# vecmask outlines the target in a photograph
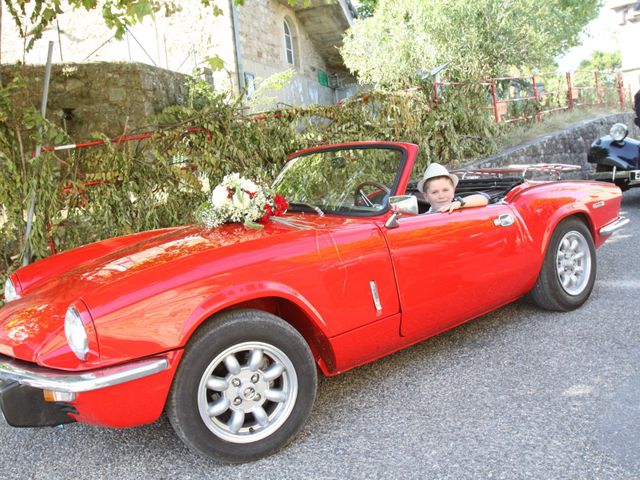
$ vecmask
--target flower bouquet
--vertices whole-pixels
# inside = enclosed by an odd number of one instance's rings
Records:
[[[280,195],[275,193],[268,187],[264,185],[259,185],[248,179],[241,177],[237,172],[225,176],[222,182],[212,191],[209,201],[205,202],[197,211],[197,219],[207,228],[212,228],[225,223],[237,222],[251,228],[264,228],[260,223],[264,223],[272,216],[282,215],[288,207],[286,200]]]

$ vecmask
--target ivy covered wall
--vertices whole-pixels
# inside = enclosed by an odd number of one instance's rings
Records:
[[[84,64],[59,64],[52,67],[46,118],[55,125],[66,131],[71,140],[76,143],[89,138],[92,132],[99,132],[109,137],[117,137],[127,131],[139,129],[147,125],[148,118],[159,113],[167,106],[183,103],[187,94],[186,75],[139,63],[88,63]],[[45,68],[41,66],[14,66],[2,65],[2,85],[7,85],[18,74],[28,81],[24,92],[26,103],[40,109]]]

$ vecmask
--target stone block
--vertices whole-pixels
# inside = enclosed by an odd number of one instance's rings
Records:
[[[73,78],[71,78],[64,81],[64,88],[66,92],[72,93],[81,90],[86,87],[86,83],[81,80]]]

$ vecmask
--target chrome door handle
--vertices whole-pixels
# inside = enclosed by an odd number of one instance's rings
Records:
[[[494,223],[496,226],[500,226],[505,227],[510,226],[515,222],[515,218],[510,214],[500,214],[495,220],[494,218]]]

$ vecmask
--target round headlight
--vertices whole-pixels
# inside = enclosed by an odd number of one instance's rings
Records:
[[[21,296],[18,294],[14,285],[10,278],[7,278],[4,285],[4,298],[6,302],[9,302],[17,299]]]
[[[616,123],[611,127],[610,131],[610,135],[614,141],[620,142],[625,139],[628,133],[628,129],[626,125],[622,123]]]
[[[84,361],[87,357],[89,350],[87,333],[79,313],[74,306],[70,306],[67,310],[65,316],[65,335],[68,343],[72,351],[80,360]]]

